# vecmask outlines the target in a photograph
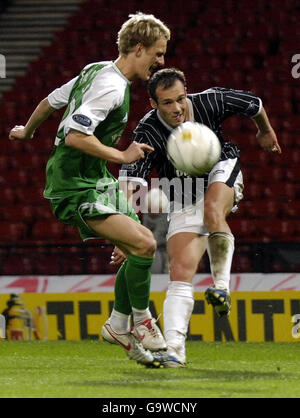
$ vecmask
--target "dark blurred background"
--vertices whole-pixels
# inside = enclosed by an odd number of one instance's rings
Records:
[[[241,156],[245,185],[245,197],[236,213],[229,218],[229,223],[236,238],[236,249],[232,272],[300,272],[300,137],[300,79],[292,76],[292,57],[300,52],[300,3],[295,0],[255,1],[213,0],[209,1],[197,0],[165,2],[153,0],[128,0],[124,3],[116,0],[12,0],[0,2],[0,52],[6,59],[6,78],[0,78],[0,138],[2,143],[0,158],[1,211],[0,230],[0,274],[91,274],[112,273],[116,270],[108,265],[112,247],[104,241],[82,244],[76,229],[63,225],[55,219],[46,200],[42,197],[46,163],[53,146],[55,135],[62,113],[57,111],[41,126],[33,140],[23,144],[8,141],[8,132],[16,124],[25,124],[37,104],[54,89],[78,74],[87,63],[115,59],[118,54],[116,42],[117,32],[130,13],[141,11],[154,14],[170,27],[172,36],[166,57],[166,66],[174,66],[184,71],[188,82],[188,92],[198,92],[213,86],[228,87],[252,91],[261,97],[283,150],[282,156],[265,153],[257,144],[254,124],[247,118],[233,117],[224,123],[224,137],[237,143],[241,149]],[[131,112],[127,129],[120,143],[120,149],[126,148],[130,140],[131,133],[141,117],[150,109],[145,83],[138,81],[132,84]],[[206,258],[199,266],[198,272],[210,272]],[[119,167],[111,164],[111,171],[117,176]]]

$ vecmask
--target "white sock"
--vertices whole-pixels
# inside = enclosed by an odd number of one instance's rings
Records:
[[[140,310],[132,307],[133,317],[133,321],[135,325],[137,325],[152,317],[150,310],[148,308],[144,310]]]
[[[123,314],[113,309],[110,318],[110,323],[112,330],[118,334],[124,334],[130,332],[130,315]]]
[[[168,285],[168,289],[164,303],[163,310],[164,330],[164,334],[168,349],[174,349],[185,358],[185,341],[190,319],[194,306],[193,285],[189,283],[176,281],[171,281]]]
[[[214,283],[216,288],[225,290],[229,292],[230,286],[230,279],[231,267],[234,250],[234,237],[232,234],[225,232],[216,232],[209,235],[208,240],[208,253],[210,261],[211,272],[213,277]]]

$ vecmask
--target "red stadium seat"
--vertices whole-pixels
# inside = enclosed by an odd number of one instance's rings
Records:
[[[212,78],[215,85],[227,85],[232,87],[233,88],[237,88],[241,85],[245,83],[246,79],[245,73],[241,70],[237,69],[231,72],[228,71],[228,69],[223,69],[217,71],[212,74]]]
[[[3,151],[5,152],[5,154],[10,156],[10,162],[16,155],[20,154],[20,155],[24,153],[26,144],[25,142],[15,141],[7,141],[7,145]]]
[[[43,204],[44,200],[43,196],[44,186],[31,186],[33,187],[16,188],[15,192],[16,194],[17,200],[19,203],[26,204],[33,204],[31,205],[39,204]]]
[[[252,220],[244,219],[233,219],[233,218],[228,221],[231,230],[233,234],[238,240],[243,241],[250,241],[255,239],[256,231],[255,226]]]
[[[271,166],[253,167],[251,171],[252,171],[251,176],[251,180],[258,183],[266,184],[276,182],[281,182],[285,177],[285,172],[281,166],[278,166],[274,165],[276,166]]]
[[[255,200],[259,199],[263,197],[264,187],[262,184],[258,183],[251,182],[245,185],[244,193],[245,199],[250,200]]]
[[[268,105],[264,104],[268,114],[272,114],[274,116],[283,116],[290,115],[293,111],[292,104],[290,99],[282,100],[284,99],[280,96],[276,102],[273,97]]]
[[[0,205],[3,206],[15,203],[17,199],[16,189],[12,187],[6,187],[1,190],[1,196]]]
[[[27,224],[31,224],[35,219],[35,213],[34,209],[30,204],[26,205],[20,204],[13,204],[6,206],[6,211],[3,211],[3,219],[10,222],[17,222],[21,221]]]
[[[265,242],[276,241],[295,241],[299,239],[298,232],[298,221],[292,221],[277,219],[271,220],[265,219],[263,220],[256,220],[255,222],[258,232],[258,236],[260,236],[261,240]]]
[[[45,186],[46,180],[46,172],[44,168],[40,168],[36,169],[28,170],[28,187],[33,184],[37,189],[46,187]]]
[[[55,134],[53,136],[43,137],[37,138],[37,139],[34,143],[34,148],[36,153],[40,154],[40,153],[44,154],[45,158],[48,155],[50,158],[50,154],[54,146]],[[48,122],[45,122],[45,127],[47,123]],[[58,125],[56,128],[57,129]]]
[[[5,173],[0,172],[0,186],[3,187],[7,184],[7,178],[6,180],[7,174]]]
[[[267,39],[273,39],[277,34],[276,28],[270,24],[273,22],[269,22],[271,23],[268,25],[264,24],[256,25],[250,25],[247,29],[247,38],[250,39],[258,39],[262,38]]]
[[[255,62],[254,57],[251,55],[244,55],[238,54],[236,55],[232,55],[228,56],[227,62],[227,66],[231,71],[234,67],[235,68],[246,70],[248,69],[252,70]]]
[[[283,150],[283,154],[276,154],[278,153],[271,154],[271,156],[270,160],[271,164],[274,164],[288,167],[294,165],[298,165],[299,167],[300,161],[300,148],[290,148]]]
[[[273,84],[268,84],[268,89],[264,90],[262,95],[264,99],[264,102],[271,103],[272,103],[272,99],[274,99],[274,91],[275,89],[278,93],[278,97],[280,97],[284,100],[291,100],[292,94],[293,94],[293,90],[289,84],[282,84],[277,83]],[[264,63],[264,65],[269,66],[273,66],[272,62],[270,63],[265,58]],[[280,56],[274,56],[274,58],[277,57],[282,64],[282,57]]]
[[[65,242],[70,242],[72,243],[77,242],[81,243],[82,242],[82,238],[81,240],[78,229],[76,227],[69,225],[64,225],[63,238]]]
[[[291,166],[286,169],[286,179],[291,182],[300,182],[300,171],[299,166]]]
[[[203,48],[202,45],[201,40],[198,42],[183,42],[177,45],[176,48],[176,53],[177,55],[188,56],[197,56],[203,52]],[[204,68],[208,68],[207,66]]]
[[[83,270],[82,259],[79,257],[74,257],[74,255],[70,254],[70,250],[67,250],[65,254],[63,256],[63,261],[64,262],[59,265],[59,274],[62,275],[77,275],[82,274]],[[89,273],[91,273],[90,270]]]
[[[12,166],[17,169],[21,168],[25,169],[44,168],[45,168],[46,162],[46,158],[41,156],[37,154],[16,154],[12,162]]]
[[[63,238],[64,229],[64,225],[58,221],[41,220],[36,222],[33,226],[32,231],[32,237],[33,239],[49,241],[57,241],[62,238]]]
[[[245,209],[246,214],[247,212],[247,218],[274,218],[278,216],[280,209],[280,205],[277,200],[263,199],[259,199],[261,200],[248,201],[244,203]]]
[[[101,258],[101,257],[94,256],[90,256],[86,261],[88,266],[89,272],[91,274],[103,274],[104,270],[104,262]]]
[[[242,128],[242,122],[240,118],[236,117],[232,117],[232,118],[227,119],[223,126],[224,133],[225,132],[231,134],[231,133],[236,132],[240,132]]]
[[[87,257],[86,261],[88,265],[89,273],[92,274],[114,274],[117,272],[118,268],[115,267],[117,266],[110,265],[112,251],[112,247],[106,247],[99,249],[98,254],[93,253],[93,254]]]
[[[1,266],[1,274],[4,275],[17,275],[22,274],[24,275],[35,274],[34,263],[31,257],[29,257],[23,256],[11,254],[13,255],[8,255]]]
[[[35,267],[37,274],[44,275],[57,275],[61,274],[59,262],[60,258],[56,255],[52,254],[39,254],[38,258],[35,262]]]
[[[295,218],[300,219],[300,200],[296,200],[289,202],[285,202],[282,204],[282,208],[283,216],[289,219],[290,218]]]
[[[288,132],[282,132],[282,133],[278,135],[278,140],[280,145],[282,149],[282,152],[285,153],[286,149],[294,147],[297,143],[297,136],[292,134]]]
[[[33,211],[34,209],[36,219],[39,220],[48,220],[52,221],[56,220],[56,218],[51,209],[50,204],[45,198],[44,200],[40,202],[40,204],[34,206]]]
[[[246,272],[248,273],[253,271],[253,267],[254,267],[249,256],[248,255],[240,254],[235,254],[233,258],[231,271],[233,272],[231,273],[239,273]]]
[[[242,153],[241,158],[243,165],[250,166],[264,166],[268,164],[270,159],[270,154],[264,151],[258,146],[258,148],[256,149],[248,149],[246,153]]]
[[[0,241],[3,243],[16,243],[20,241],[26,235],[27,229],[26,224],[22,222],[15,222],[1,221],[0,224]]]
[[[0,173],[0,184],[6,186],[16,186],[14,187],[26,186],[28,183],[28,172],[24,169],[20,168],[22,169],[16,170],[8,170],[3,177]]]
[[[264,185],[263,196],[266,198],[276,200],[292,200],[296,198],[297,194],[297,186],[292,183],[283,182],[280,182],[276,183],[272,183]]]
[[[8,157],[5,155],[0,155],[0,172],[6,172],[10,166],[10,162]]]
[[[283,122],[283,126],[285,131],[291,132],[292,134],[299,133],[300,129],[299,124],[299,115],[295,114],[291,114],[293,115],[289,115],[289,117],[284,119]]]

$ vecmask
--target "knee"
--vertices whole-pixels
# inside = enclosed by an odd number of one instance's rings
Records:
[[[146,230],[146,231],[141,232],[138,238],[137,238],[135,254],[140,256],[143,257],[153,257],[155,253],[157,246],[156,240],[155,239],[151,231],[150,230]]]
[[[152,233],[151,234],[151,235],[146,237],[145,240],[145,250],[149,256],[154,256],[155,253],[157,248],[157,243]]]
[[[195,262],[186,260],[171,259],[169,262],[169,266],[170,276],[171,281],[178,281],[191,283],[195,274],[197,270],[198,264],[197,266]]]

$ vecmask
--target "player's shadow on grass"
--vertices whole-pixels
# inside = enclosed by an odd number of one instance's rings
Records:
[[[231,383],[244,381],[285,380],[289,378],[294,379],[294,375],[290,373],[282,373],[278,371],[271,372],[247,371],[233,371],[223,370],[201,369],[185,368],[187,369],[167,369],[151,370],[149,374],[146,369],[131,371],[120,371],[119,379],[90,380],[70,382],[65,383],[76,386],[88,386],[105,387],[109,386],[118,387],[123,386],[125,381],[127,388],[131,387],[135,389],[137,384],[141,384],[145,388],[153,389],[153,382],[157,389],[165,389],[167,384],[171,385],[174,390],[181,388],[184,381],[197,384],[205,383],[205,389],[210,390],[206,385],[210,383],[231,382]],[[240,386],[238,392],[252,392],[251,387],[243,390]],[[215,386],[210,389],[215,391]],[[254,392],[259,392],[256,388]]]
[[[158,374],[156,376],[153,372],[149,378],[149,380],[164,380],[175,379],[199,380],[199,381],[203,380],[207,381],[211,380],[224,381],[234,381],[257,380],[266,380],[270,379],[275,380],[280,380],[288,378],[296,378],[292,373],[281,373],[280,371],[276,370],[268,372],[263,371],[237,370],[229,370],[201,369],[189,367],[183,369],[163,369],[153,371]],[[147,376],[144,372],[140,370],[134,373],[130,372],[124,372],[125,375],[131,374],[136,380],[138,376],[143,381],[147,380]]]

